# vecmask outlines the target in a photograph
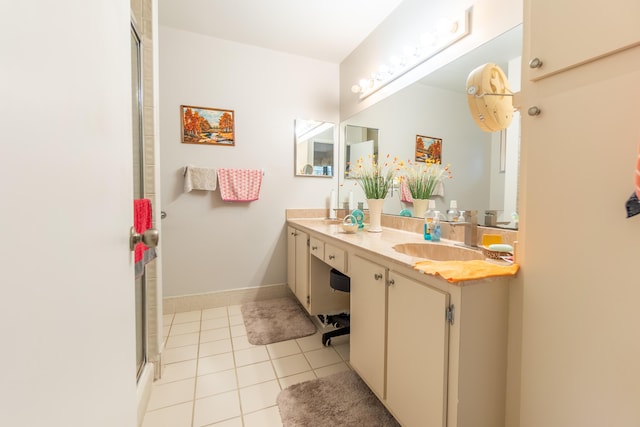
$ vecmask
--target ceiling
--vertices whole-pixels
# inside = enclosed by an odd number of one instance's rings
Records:
[[[342,62],[403,0],[214,0],[158,0],[159,18],[160,25],[269,49],[335,63]]]

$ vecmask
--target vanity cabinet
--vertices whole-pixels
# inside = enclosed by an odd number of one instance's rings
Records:
[[[295,228],[287,226],[287,240],[288,244],[287,249],[287,281],[289,287],[303,306],[308,309],[309,299],[309,234]]]
[[[287,274],[289,287],[306,310],[310,315],[327,314],[334,314],[344,312],[349,309],[349,294],[333,290],[329,285],[331,268],[335,268],[346,274],[346,263],[347,255],[345,250],[288,225],[288,257]]]
[[[539,29],[535,31],[529,31],[526,37],[530,44],[529,60],[538,57],[543,64],[538,68],[526,67],[525,72],[529,80],[539,80],[562,71],[598,58],[622,48],[632,46],[640,42],[640,26],[637,21],[640,14],[640,2],[636,1],[625,2],[624,7],[617,7],[606,0],[592,0],[587,8],[582,0],[565,0],[561,2],[554,0],[537,0],[525,2],[525,6],[528,10],[529,27]]]
[[[353,367],[403,426],[445,426],[449,324],[445,316],[449,303],[449,295],[364,258],[356,256],[351,259],[351,317],[350,362]]]
[[[507,315],[508,298],[507,281],[488,281],[462,286],[447,284],[429,278],[411,269],[405,269],[377,258],[369,259],[356,254],[349,254],[351,283],[351,307],[350,364],[389,410],[404,427],[488,427],[505,426]]]
[[[392,248],[400,239],[422,243],[422,236],[388,230],[381,234],[364,233],[360,235],[344,234],[335,225],[319,220],[290,220],[289,225],[308,235],[310,244],[308,251],[299,255],[307,258],[306,301],[301,301],[310,315],[334,313],[350,309],[350,364],[382,402],[404,427],[504,427],[507,371],[508,278],[490,278],[454,283],[417,271],[406,255],[396,255]],[[351,293],[335,291],[329,285],[331,268],[337,269],[350,276]],[[297,254],[299,243],[289,235],[289,254]],[[304,269],[305,263],[296,257],[295,266]],[[300,294],[299,286],[305,280],[296,280],[295,293]]]

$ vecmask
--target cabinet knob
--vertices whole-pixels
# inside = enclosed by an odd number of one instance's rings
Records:
[[[331,260],[335,259],[335,255],[330,255],[328,256],[329,260]]]
[[[318,249],[318,247],[317,246],[313,246],[312,249],[313,251],[314,249],[314,251]]]
[[[529,116],[536,116],[540,115],[541,111],[539,107],[535,106],[531,106],[527,111]]]
[[[543,63],[538,57],[531,59],[528,64],[530,68],[534,69],[537,68],[541,68],[543,64]]]
[[[383,275],[379,273],[375,273],[374,275],[374,279],[377,280],[378,280],[382,279]]]
[[[390,286],[395,284],[395,283],[394,279],[389,279],[391,280],[388,280],[387,284]]]

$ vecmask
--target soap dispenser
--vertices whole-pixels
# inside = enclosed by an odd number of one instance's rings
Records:
[[[441,237],[440,213],[439,211],[435,211],[431,226],[431,240],[435,242],[439,242]]]
[[[432,240],[431,231],[431,224],[433,220],[435,204],[435,200],[429,200],[428,204],[428,208],[424,215],[424,240]]]
[[[454,222],[458,221],[459,215],[457,208],[457,201],[455,200],[451,200],[450,202],[450,206],[449,210],[446,211],[447,219],[450,222]]]
[[[430,226],[431,228],[432,217],[429,216],[427,211],[424,216],[424,240],[431,240],[431,231]]]

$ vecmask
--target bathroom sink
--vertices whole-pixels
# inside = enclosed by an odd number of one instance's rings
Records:
[[[392,247],[395,251],[414,257],[438,261],[460,260],[462,261],[477,260],[481,260],[485,258],[481,251],[462,247],[436,243],[407,243],[403,244],[398,244]]]

